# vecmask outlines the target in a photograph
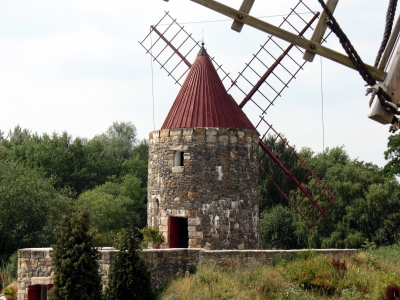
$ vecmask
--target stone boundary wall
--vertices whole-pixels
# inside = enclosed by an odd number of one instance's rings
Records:
[[[268,263],[283,255],[295,256],[300,254],[309,252],[309,250],[215,250],[193,249],[146,249],[141,252],[141,257],[146,263],[151,274],[153,288],[157,289],[166,284],[176,276],[193,270],[198,266],[213,266],[216,268],[224,268],[245,267]],[[49,254],[52,248],[27,248],[18,250],[18,300],[27,300],[27,286],[34,284],[51,284],[53,272],[52,260]],[[109,270],[112,263],[113,255],[118,251],[113,248],[109,247],[98,248],[101,256],[98,261],[99,265],[99,275],[101,276],[103,287],[107,284]],[[348,256],[357,253],[358,249],[317,249],[312,251],[316,253],[328,255],[336,257]]]
[[[18,250],[18,300],[27,300],[27,289],[28,285],[40,284],[45,285],[53,283],[52,278],[53,273],[52,260],[49,253],[53,248],[27,248]],[[98,261],[99,267],[99,274],[101,277],[103,287],[107,284],[108,278],[108,274],[113,255],[113,254],[118,251],[111,247],[98,248],[101,256]]]

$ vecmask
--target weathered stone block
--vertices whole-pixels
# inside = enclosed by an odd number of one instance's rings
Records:
[[[184,128],[182,132],[183,137],[184,136],[188,136],[193,134],[193,128]]]
[[[217,141],[217,137],[213,135],[207,135],[206,141],[210,143],[213,143]]]
[[[218,129],[216,128],[207,128],[206,133],[207,136],[211,136],[209,135],[216,136],[218,133]]]
[[[238,151],[234,150],[231,150],[230,153],[230,158],[235,159],[237,159],[239,156]]]
[[[232,143],[233,144],[237,143],[238,140],[236,136],[230,136],[229,140],[231,144]]]
[[[169,135],[170,137],[175,136],[179,136],[179,138],[182,134],[182,129],[170,129],[169,131]]]
[[[191,200],[192,199],[198,198],[198,192],[190,191],[188,192],[188,196]]]
[[[168,217],[160,217],[160,225],[165,226],[169,225],[168,224]]]
[[[223,136],[219,136],[218,139],[219,142],[226,143],[229,141],[229,137],[226,135],[221,135]]]
[[[160,132],[159,134],[160,138],[170,137],[169,136],[170,130],[168,129],[162,129],[158,132]]]
[[[196,226],[188,226],[188,230],[189,232],[194,231],[196,231]]]
[[[172,167],[172,173],[175,174],[180,174],[184,172],[184,166],[174,166],[176,167]]]
[[[189,239],[198,238],[203,238],[203,232],[201,231],[192,231],[190,232],[189,233]]]
[[[31,258],[34,258],[39,259],[44,257],[44,255],[43,251],[34,251],[33,253],[32,251]]]
[[[227,135],[229,131],[227,128],[218,128],[218,131],[219,135]]]
[[[201,218],[195,217],[197,218],[188,218],[188,225],[201,225]]]
[[[194,131],[196,135],[205,135],[207,129],[205,128],[194,128]]]
[[[167,231],[168,231],[168,226],[164,225],[160,225],[159,227],[159,231],[164,231],[162,232]]]

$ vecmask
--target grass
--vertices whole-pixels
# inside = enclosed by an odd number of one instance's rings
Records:
[[[370,249],[349,257],[338,259],[327,256],[312,254],[306,256],[294,258],[283,258],[276,261],[271,265],[261,265],[251,268],[229,269],[216,269],[212,267],[199,267],[195,274],[187,274],[172,281],[158,297],[163,300],[178,299],[182,300],[213,299],[325,299],[395,299],[392,294],[400,293],[400,245]]]

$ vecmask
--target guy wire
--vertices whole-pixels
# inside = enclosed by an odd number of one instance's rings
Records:
[[[153,125],[153,129],[155,132],[155,107],[154,92],[154,88],[153,63],[152,47],[153,47],[152,41],[151,28],[150,31],[150,38],[151,44],[150,53],[151,53],[150,57],[151,61],[151,81],[152,97],[152,101]]]

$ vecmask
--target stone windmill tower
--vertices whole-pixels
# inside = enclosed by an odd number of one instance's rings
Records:
[[[258,166],[257,159],[259,136],[255,128],[234,100],[226,91],[204,47],[202,46],[161,129],[150,133],[149,140],[148,216],[148,225],[157,228],[165,236],[165,242],[162,248],[245,249],[256,249],[258,245],[258,203],[257,184]]]

